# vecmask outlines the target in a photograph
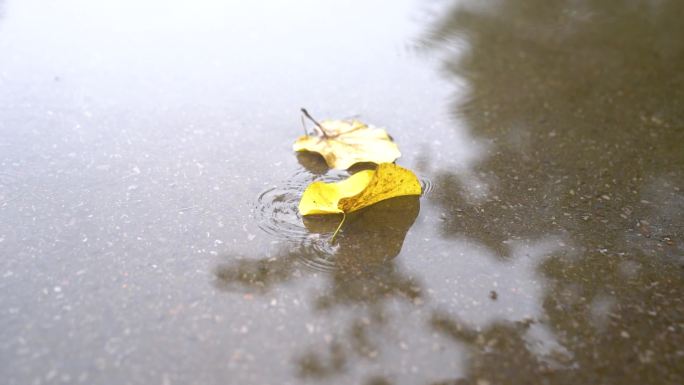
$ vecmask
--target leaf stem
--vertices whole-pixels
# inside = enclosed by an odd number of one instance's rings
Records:
[[[305,108],[301,108],[301,112],[303,113],[305,117],[312,121],[317,127],[325,138],[328,138],[329,136],[321,124],[313,118]]]
[[[304,119],[304,116],[302,116],[301,119],[302,126],[304,131],[304,135],[306,136],[308,135],[308,131],[306,125],[306,123]]]
[[[342,212],[343,216],[341,221],[332,236],[330,242],[333,243],[336,237],[345,221],[346,217],[346,213]]]

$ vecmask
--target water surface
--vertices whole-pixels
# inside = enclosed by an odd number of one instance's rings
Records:
[[[322,4],[318,3],[115,2],[0,0],[0,350],[0,371],[7,384],[87,383],[92,384],[436,384],[565,383],[676,384],[684,382],[684,249],[682,242],[684,215],[684,4],[676,0],[555,2],[514,0],[488,3],[461,1]],[[415,171],[427,189],[422,197],[389,200],[350,217],[334,245],[327,241],[338,220],[300,218],[295,211],[299,193],[312,180],[337,180],[347,174],[329,171],[319,157],[291,153],[291,143],[302,131],[298,111],[303,105],[320,118],[354,117],[388,129],[403,151],[398,163]]]

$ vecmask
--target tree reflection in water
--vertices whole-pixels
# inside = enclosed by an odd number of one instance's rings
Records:
[[[506,256],[505,240],[525,239],[549,232],[565,233],[579,249],[578,258],[548,258],[539,269],[551,284],[543,299],[546,332],[559,337],[561,355],[553,362],[543,359],[525,337],[530,324],[498,324],[477,333],[444,315],[435,315],[433,328],[472,346],[468,377],[474,381],[479,378],[495,383],[520,383],[546,381],[553,383],[679,383],[684,380],[682,370],[683,316],[682,248],[684,139],[684,77],[684,27],[678,15],[684,14],[684,3],[677,1],[645,2],[618,1],[552,2],[537,0],[502,2],[491,9],[475,10],[459,7],[442,19],[424,40],[428,50],[449,52],[449,42],[460,38],[471,44],[465,56],[445,60],[444,67],[451,78],[468,83],[471,91],[467,101],[452,105],[453,114],[466,121],[474,134],[493,143],[489,156],[475,170],[492,185],[490,199],[472,206],[457,198],[463,189],[455,175],[443,171],[438,184],[444,192],[435,198],[442,210],[449,213],[442,228],[443,236],[473,238]]]
[[[416,279],[406,276],[395,264],[393,260],[400,252],[406,235],[419,213],[420,205],[418,197],[410,196],[390,199],[348,215],[345,225],[336,240],[335,267],[329,274],[329,283],[326,288],[314,301],[314,309],[320,312],[334,311],[338,307],[358,307],[349,321],[349,326],[342,336],[337,336],[324,348],[327,352],[312,350],[305,352],[297,359],[298,375],[304,378],[325,378],[344,372],[350,355],[364,359],[371,359],[378,355],[378,348],[369,336],[373,329],[382,328],[386,320],[385,301],[401,300],[411,305],[420,303],[421,293],[420,283]],[[317,258],[300,255],[309,251],[302,247],[268,259],[239,259],[235,262],[218,266],[215,271],[217,287],[224,290],[246,290],[263,293],[277,286],[307,273],[298,262],[302,259]],[[339,216],[306,217],[303,224],[313,233],[327,234],[338,225]],[[386,380],[380,377],[373,377],[370,382],[381,383]]]

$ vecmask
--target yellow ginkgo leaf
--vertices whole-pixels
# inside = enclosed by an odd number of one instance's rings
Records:
[[[298,138],[293,145],[294,151],[307,151],[319,153],[325,160],[328,166],[335,169],[347,169],[357,163],[367,162],[378,163],[392,162],[401,156],[398,147],[384,129],[370,127],[362,122],[355,120],[348,121],[336,120],[327,120],[319,123],[314,120],[318,128],[318,135],[305,135]],[[305,116],[310,117],[304,109]]]
[[[352,212],[390,198],[401,196],[421,194],[421,186],[416,176],[411,171],[391,163],[380,163],[376,170],[365,170],[357,173],[345,180],[335,183],[315,182],[309,185],[304,192],[298,207],[301,215],[328,214],[344,214]]]

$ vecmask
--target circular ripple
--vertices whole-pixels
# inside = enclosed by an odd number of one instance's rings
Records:
[[[305,170],[300,170],[277,186],[263,191],[258,197],[256,204],[256,210],[259,228],[273,236],[288,241],[294,245],[300,262],[311,269],[322,271],[332,271],[336,269],[336,256],[339,246],[331,244],[330,240],[336,227],[333,218],[320,219],[320,222],[327,220],[329,223],[318,223],[317,228],[325,229],[317,232],[310,231],[304,224],[304,220],[298,211],[298,206],[301,195],[307,186],[314,181],[334,182],[347,178],[348,174],[344,172],[332,171],[325,175],[315,175]],[[433,183],[428,179],[420,179],[422,195],[429,194],[433,189]]]
[[[426,178],[421,178],[420,181],[419,179],[422,190],[422,194],[420,195],[424,196],[427,195],[433,191],[434,187],[434,185],[431,180],[430,180]]]
[[[267,233],[278,238],[291,242],[299,247],[298,254],[301,262],[308,267],[318,270],[331,271],[335,269],[335,256],[338,247],[329,243],[333,232],[312,233],[305,226],[302,218],[297,209],[301,195],[308,184],[319,180],[327,182],[339,181],[347,176],[343,173],[336,173],[324,176],[317,176],[305,171],[299,171],[278,186],[269,189],[261,193],[257,199],[256,210],[258,218],[258,226]]]

